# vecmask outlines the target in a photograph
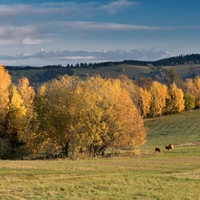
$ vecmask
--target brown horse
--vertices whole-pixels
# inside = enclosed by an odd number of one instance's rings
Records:
[[[160,154],[161,150],[161,149],[156,147],[155,150],[155,152],[159,152]]]
[[[169,151],[170,147],[169,146],[165,146],[165,149]]]
[[[174,145],[172,144],[170,144],[168,145],[169,149],[174,149]]]

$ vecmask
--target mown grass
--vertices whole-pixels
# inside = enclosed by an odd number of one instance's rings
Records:
[[[199,190],[200,172],[200,160],[198,154],[200,147],[199,146],[185,147],[178,148],[173,151],[144,157],[130,158],[117,158],[89,160],[78,160],[74,161],[70,160],[44,161],[0,161],[0,174],[1,178],[0,187],[0,195],[1,199],[84,199],[99,199],[103,200],[110,199],[187,199],[196,200],[200,198]]]
[[[198,122],[200,110],[180,114],[180,115],[169,116],[145,121],[145,125],[149,128],[147,142],[141,150],[142,156],[117,157],[93,159],[81,160],[48,160],[44,161],[40,160],[32,161],[0,161],[0,199],[4,200],[21,199],[42,200],[46,199],[51,200],[59,199],[80,200],[113,200],[136,199],[140,200],[153,199],[194,200],[200,200],[199,188],[200,180],[200,146],[197,142],[199,141],[199,129]],[[170,143],[176,143],[175,150],[167,151],[164,150],[164,145]],[[162,147],[162,153],[154,153],[154,146]],[[179,146],[185,144],[189,142],[195,143],[196,145]]]
[[[181,113],[176,115],[172,115],[145,120],[145,125],[148,129],[147,134],[147,140],[146,144],[141,148],[143,149],[150,150],[154,148],[155,148],[155,146],[159,147],[162,149],[164,149],[166,145],[170,144],[171,143],[177,145],[175,146],[180,145],[182,144],[187,145],[187,144],[200,142],[200,110],[196,110],[192,111],[189,111]]]

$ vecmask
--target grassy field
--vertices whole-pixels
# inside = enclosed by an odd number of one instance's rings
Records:
[[[196,110],[194,111],[190,111],[184,112],[180,114],[161,117],[150,119],[145,120],[145,125],[148,129],[147,134],[147,140],[146,144],[142,147],[143,150],[147,150],[150,151],[157,146],[162,149],[164,149],[166,145],[170,144],[171,143],[176,145],[174,146],[189,145],[195,143],[200,142],[200,110]]]
[[[200,143],[200,126],[199,124],[200,110],[197,110],[177,115],[151,119],[144,122],[148,129],[147,142],[141,150],[142,156],[101,158],[97,159],[77,160],[66,160],[36,161],[0,161],[0,200],[7,200],[25,200],[29,199],[34,200],[53,200],[57,199],[82,200],[130,200],[134,199],[143,200],[149,199],[174,200],[200,200],[199,188],[200,182]],[[176,145],[174,150],[168,151],[164,151],[164,146],[169,143],[173,143]],[[154,153],[155,146],[162,148],[162,153]]]
[[[105,67],[101,67],[93,69],[87,68],[74,68],[73,71],[74,71],[76,75],[81,77],[82,74],[88,74],[90,75],[99,74],[103,76],[109,76],[114,78],[118,77],[118,75],[122,74],[122,72],[120,72],[120,68],[124,68],[125,70],[123,73],[125,75],[131,79],[133,79],[134,75],[136,78],[143,77],[148,77],[148,74],[153,70],[149,67],[143,66],[130,65],[122,64],[120,65],[116,65]]]
[[[109,76],[115,78],[120,74],[122,74],[119,69],[122,68],[126,69],[125,70],[123,73],[125,75],[132,80],[134,76],[137,79],[141,77],[145,77],[145,78],[149,77],[149,73],[154,71],[153,68],[153,67],[146,66],[142,66],[130,65],[122,64],[120,65],[115,65],[107,67],[100,67],[95,69],[85,68],[74,68],[73,70],[77,76],[81,76],[83,74],[87,74],[91,75],[96,74],[100,74],[104,76],[108,75]],[[175,69],[178,74],[184,79],[188,74],[188,73],[192,68],[196,74],[199,74],[200,72],[200,64],[194,64],[192,65],[188,64],[184,64],[186,65],[167,66],[162,66],[162,68],[167,70],[171,69]],[[161,80],[159,81],[162,81],[162,77]]]
[[[23,77],[27,77],[29,79],[33,76],[37,74],[41,74],[41,75],[46,71],[48,70],[44,69],[41,69],[37,68],[39,69],[35,68],[37,69],[22,70],[11,70],[12,72],[11,76],[12,80],[12,81],[16,83],[19,79]]]

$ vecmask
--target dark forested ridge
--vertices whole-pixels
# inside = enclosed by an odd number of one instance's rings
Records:
[[[151,64],[151,65],[156,66],[171,66],[185,64],[199,64],[200,62],[200,54],[191,54],[187,55],[181,55],[174,57],[167,58],[154,61],[150,61],[132,60],[116,61],[112,61],[97,63],[78,63],[74,65],[70,64],[65,65],[67,66],[57,65],[50,65],[38,67],[41,69],[51,69],[67,67],[68,68],[78,68],[97,67],[101,67],[113,65],[128,64],[132,65],[147,66]],[[9,70],[16,69],[22,70],[25,69],[30,69],[37,68],[34,66],[5,66],[5,68]]]
[[[146,66],[150,65],[157,66],[170,66],[186,64],[199,64],[200,62],[200,54],[192,54],[188,55],[184,55],[186,56],[181,55],[179,56],[173,57],[162,59],[155,61],[148,61],[130,60],[124,60],[124,61],[120,63],[135,65]]]

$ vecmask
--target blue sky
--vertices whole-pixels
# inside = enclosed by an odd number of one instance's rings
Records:
[[[194,0],[104,0],[100,1],[94,0],[89,1],[83,0],[60,1],[26,0],[1,0],[0,5],[0,55],[7,55],[12,56],[17,54],[26,53],[33,54],[43,49],[47,51],[55,50],[82,51],[110,50],[114,51],[119,50],[142,49],[151,50],[155,52],[162,51],[170,51],[175,55],[195,53],[200,53],[200,1]]]

